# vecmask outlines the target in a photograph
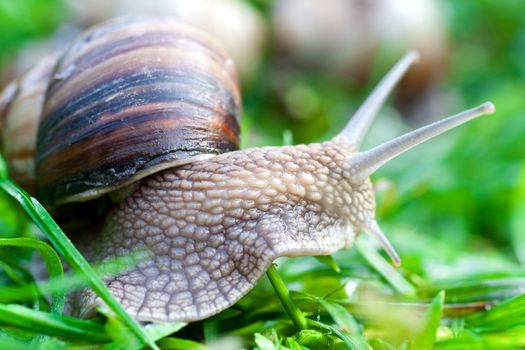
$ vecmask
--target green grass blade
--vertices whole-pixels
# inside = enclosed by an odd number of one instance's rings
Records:
[[[163,339],[158,342],[159,346],[164,350],[209,350],[209,348],[202,344],[191,340],[184,339],[172,337],[168,337]]]
[[[354,317],[350,314],[346,308],[341,305],[331,301],[325,300],[320,298],[319,301],[326,310],[330,315],[339,328],[343,331],[348,332],[352,334],[359,334],[359,326],[357,322]]]
[[[19,350],[26,350],[31,349],[31,347],[29,343],[23,342],[19,340],[15,339],[11,337],[6,334],[0,334],[0,349]]]
[[[86,286],[87,282],[87,277],[81,273],[76,273],[63,276],[60,280],[60,284],[52,279],[37,283],[27,283],[22,286],[0,286],[0,303],[26,302],[38,296],[42,296],[55,293],[66,293],[82,286]],[[98,275],[103,276],[117,273],[130,266],[130,264],[141,260],[142,253],[137,253],[118,257],[93,266]]]
[[[40,309],[41,303],[48,304],[47,300],[46,300],[41,296],[54,293],[44,293],[39,290],[33,280],[33,279],[30,273],[24,270],[20,270],[21,267],[15,268],[8,263],[0,260],[0,270],[3,270],[6,275],[13,281],[19,285],[15,286],[10,286],[4,287],[0,286],[0,303],[9,303],[19,299],[20,293],[16,292],[20,290],[25,297],[24,300],[33,300],[33,309]]]
[[[353,350],[370,350],[370,347],[366,343],[366,342],[363,338],[356,336],[351,336],[341,331],[335,327],[328,325],[324,323],[308,319],[308,324],[327,330],[333,333],[337,337],[344,342],[348,349]]]
[[[187,325],[186,323],[178,322],[174,322],[172,323],[167,323],[151,324],[145,327],[145,330],[148,335],[153,341],[157,341],[170,335],[178,331]],[[128,345],[123,342],[115,341],[111,343],[104,346],[101,350],[139,350],[143,348],[145,344],[141,343],[135,342],[135,344]],[[201,345],[202,344],[190,341],[185,341],[191,343],[185,343],[183,339],[182,344],[188,344],[192,343]],[[174,347],[167,347],[159,343],[159,347],[172,349]],[[167,342],[172,345],[177,344],[177,342]],[[185,349],[187,348],[181,347],[179,349]],[[193,347],[188,349],[198,349]],[[205,349],[201,347],[199,350]]]
[[[1,155],[0,157],[0,179],[7,179],[8,177],[7,167],[6,164],[5,160]]]
[[[290,292],[285,285],[275,267],[272,263],[267,271],[267,275],[277,295],[281,301],[286,311],[290,317],[295,326],[299,330],[306,329],[307,325],[305,317],[293,301],[290,296]]]
[[[412,284],[405,279],[399,272],[399,271],[387,262],[370,244],[363,236],[359,239],[355,243],[357,249],[373,268],[385,278],[395,290],[402,294],[409,296],[416,296],[416,291]]]
[[[327,256],[315,256],[314,258],[316,259],[323,264],[329,267],[334,271],[338,273],[341,271],[341,270],[334,258],[330,255],[325,255]]]
[[[64,275],[62,264],[59,257],[51,247],[46,243],[36,239],[30,238],[5,238],[0,240],[0,247],[7,247],[12,246],[32,248],[39,252],[48,270],[52,286],[56,288],[52,293],[53,301],[51,305],[51,312],[61,314],[64,308],[66,295],[64,291],[58,291],[58,287],[62,284],[62,280]]]
[[[110,340],[104,329],[103,325],[90,321],[81,320],[74,318],[35,310],[18,305],[8,305],[0,304],[0,323],[4,325],[15,326],[26,331],[57,336],[69,339],[96,342],[105,342]]]
[[[20,189],[11,181],[7,179],[0,179],[0,187],[18,201],[23,208],[35,223],[51,242],[55,248],[64,258],[69,265],[76,271],[85,274],[88,279],[88,283],[95,292],[108,306],[116,314],[121,317],[135,335],[143,342],[153,349],[160,349],[148,337],[140,326],[123,308],[111,294],[102,280],[90,265],[75,247],[69,239],[38,201]]]
[[[285,341],[285,345],[291,350],[305,350],[306,348],[300,344],[293,338],[288,337]]]
[[[435,342],[440,321],[442,317],[445,294],[442,290],[434,299],[425,313],[422,322],[421,326],[414,339],[410,350],[431,350],[433,347]]]
[[[303,346],[309,349],[321,349],[325,348],[330,349],[334,346],[334,341],[333,337],[330,332],[322,332],[318,330],[310,329],[306,329],[300,331],[295,337],[295,339],[300,346]]]
[[[501,276],[473,276],[468,279],[464,279],[446,282],[435,283],[427,286],[421,286],[418,290],[418,297],[431,298],[441,290],[446,290],[446,300],[450,302],[467,302],[476,301],[499,300],[515,296],[521,294],[525,291],[525,279],[523,273],[518,273],[514,274],[506,273]]]
[[[454,338],[450,338],[442,340],[436,343],[434,349],[445,350],[460,350],[467,349],[471,350],[502,349],[521,349],[525,348],[525,326],[517,326],[501,331],[490,333],[476,334],[472,332],[464,332],[461,336]]]
[[[263,335],[255,332],[254,336],[254,340],[258,350],[279,350],[280,347],[279,344],[275,344],[269,339]]]
[[[464,319],[469,327],[474,327],[479,332],[501,330],[517,325],[521,324],[521,325],[525,324],[525,293],[507,300],[493,307],[489,311],[474,314]]]

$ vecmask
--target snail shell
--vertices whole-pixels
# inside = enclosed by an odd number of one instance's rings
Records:
[[[52,55],[44,58],[30,70],[5,88],[0,99],[0,116],[1,132],[0,136],[2,151],[7,161],[8,172],[20,185],[32,194],[36,193],[36,185],[34,161],[36,150],[36,139],[45,97],[45,93],[57,59],[57,55]]]
[[[36,189],[40,199],[49,207],[69,202],[90,200],[164,169],[237,149],[239,144],[239,120],[241,101],[236,71],[232,60],[213,39],[201,32],[168,20],[153,20],[140,18],[112,20],[95,27],[80,36],[60,58],[49,75],[50,64],[37,66],[41,83],[36,85],[30,93],[39,97],[28,104],[26,93],[15,98],[5,119],[6,126],[23,123],[16,107],[19,103],[35,108],[32,127],[38,126],[35,162]],[[5,139],[18,140],[10,134],[14,128],[5,128]],[[32,174],[29,165],[23,173]],[[32,77],[37,73],[31,71],[27,76]],[[28,138],[34,140],[33,132]],[[14,145],[15,150],[23,145]],[[29,142],[24,142],[30,150]]]

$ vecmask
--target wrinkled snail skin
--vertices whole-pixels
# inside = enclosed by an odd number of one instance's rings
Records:
[[[231,305],[248,292],[265,272],[271,262],[281,256],[325,255],[352,246],[357,232],[361,232],[374,217],[374,198],[370,181],[352,185],[350,164],[345,164],[345,155],[349,151],[332,142],[320,144],[280,147],[256,148],[219,155],[209,160],[195,162],[178,168],[166,170],[144,180],[137,190],[111,213],[101,238],[96,259],[111,259],[144,247],[153,253],[154,258],[107,281],[109,288],[129,312],[141,321],[191,321],[208,317]],[[94,305],[95,294],[84,289],[79,305]],[[93,310],[89,308],[80,312],[88,314]]]
[[[0,119],[2,127],[2,145],[13,178],[28,188],[62,220],[73,212],[76,217],[69,234],[81,252],[93,263],[111,261],[118,257],[146,253],[147,257],[106,280],[109,289],[134,317],[142,321],[195,321],[218,313],[233,304],[253,287],[274,259],[284,256],[326,255],[352,246],[359,233],[364,232],[376,238],[397,266],[401,261],[376,222],[374,193],[369,177],[382,165],[413,147],[474,118],[494,112],[494,105],[487,103],[413,131],[365,151],[359,148],[375,116],[391,91],[418,57],[416,52],[408,52],[387,74],[340,133],[331,140],[315,144],[238,150],[241,100],[235,69],[230,58],[212,38],[198,31],[171,21],[141,18],[112,20],[88,30],[64,53],[44,61],[6,90],[0,99]],[[71,313],[90,317],[102,303],[91,290],[85,289],[74,294],[69,301]],[[109,203],[107,196],[113,201],[101,219],[77,208]],[[31,132],[20,138],[26,127]]]

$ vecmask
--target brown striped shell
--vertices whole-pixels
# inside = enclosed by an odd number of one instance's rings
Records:
[[[109,21],[93,28],[81,35],[59,59],[47,89],[36,145],[36,176],[39,197],[50,207],[69,202],[88,200],[136,181],[161,170],[237,149],[239,141],[240,94],[233,62],[218,44],[204,33],[168,20],[138,18]]]

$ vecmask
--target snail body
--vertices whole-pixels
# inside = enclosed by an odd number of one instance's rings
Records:
[[[93,235],[77,239],[79,248],[91,262],[99,262],[142,250],[148,251],[148,259],[106,280],[109,289],[132,315],[142,321],[194,321],[216,314],[234,303],[252,288],[274,259],[284,256],[326,255],[351,246],[359,233],[366,232],[378,239],[397,265],[400,259],[381,231],[375,219],[374,193],[369,176],[386,162],[421,142],[480,115],[493,112],[494,107],[489,103],[419,129],[364,152],[358,149],[378,109],[409,66],[417,60],[417,53],[409,52],[382,81],[340,134],[328,141],[315,144],[238,150],[240,94],[232,61],[215,42],[204,34],[168,21],[137,19],[111,21],[88,31],[58,58],[45,91],[41,115],[35,115],[38,125],[34,171],[36,194],[47,206],[58,210],[79,201],[88,201],[125,190],[117,202],[108,209],[102,228]],[[100,302],[92,291],[84,289],[72,303],[78,314],[88,317]],[[5,92],[2,121],[5,126],[12,117],[11,107],[21,93]],[[14,139],[3,132],[4,144]]]
[[[231,305],[250,290],[265,272],[271,262],[281,256],[327,255],[345,247],[351,247],[356,236],[356,231],[367,225],[367,221],[373,218],[373,192],[369,181],[356,186],[345,180],[344,153],[336,144],[327,143],[318,145],[259,148],[222,154],[208,160],[196,162],[162,172],[144,180],[139,189],[122,202],[108,221],[102,235],[105,243],[100,254],[106,258],[115,258],[142,246],[147,246],[153,253],[154,258],[141,265],[140,269],[126,272],[109,282],[109,286],[130,312],[146,320],[164,321],[177,319],[194,320],[210,316]],[[85,290],[79,305],[93,305],[96,297],[91,291]],[[346,196],[338,196],[337,192],[354,194]],[[127,299],[127,292],[137,300]]]

